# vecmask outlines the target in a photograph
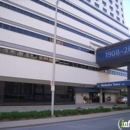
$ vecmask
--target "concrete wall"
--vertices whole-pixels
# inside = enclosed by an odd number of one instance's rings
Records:
[[[110,96],[111,98],[111,102],[115,102],[116,104],[116,100],[119,96],[119,94],[113,94],[105,93],[105,102],[107,102],[107,97]]]
[[[83,97],[85,96],[89,98],[89,93],[76,93],[76,98],[75,102],[76,104],[83,103],[84,103]]]

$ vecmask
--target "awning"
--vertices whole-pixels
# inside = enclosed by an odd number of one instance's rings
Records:
[[[121,81],[111,82],[97,83],[97,86],[95,87],[100,88],[114,88],[125,87],[130,86],[130,80],[125,80],[127,81]]]

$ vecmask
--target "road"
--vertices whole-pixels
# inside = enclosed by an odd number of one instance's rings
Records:
[[[23,127],[19,128],[7,129],[5,130],[119,130],[117,124],[118,124],[118,120],[122,118],[126,121],[130,120],[130,113],[125,114],[119,115],[106,117],[100,118],[98,118],[86,120],[82,120],[78,121],[68,122],[53,124],[43,125],[37,126]],[[130,128],[123,128],[126,129],[130,129]]]

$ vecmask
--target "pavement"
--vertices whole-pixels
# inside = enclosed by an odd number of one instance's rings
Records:
[[[30,120],[19,120],[19,121],[3,121],[3,122],[0,122],[0,130],[2,129],[7,129],[7,128],[17,128],[17,127],[25,127],[25,126],[37,126],[37,125],[54,124],[54,123],[61,123],[61,122],[71,122],[71,121],[77,121],[77,120],[87,120],[87,119],[99,118],[99,117],[108,117],[108,116],[114,116],[114,115],[118,115],[118,114],[125,114],[125,113],[130,113],[130,110],[124,110],[124,111],[113,111],[113,112],[107,112],[107,113],[87,114],[87,115],[78,115],[78,116],[67,116],[67,117],[51,117],[51,118],[44,118],[44,119],[30,119]],[[97,104],[97,105],[96,104],[95,105],[93,104],[93,106],[98,107],[98,105],[101,106],[101,104]],[[64,106],[64,105],[62,105],[62,108],[66,109],[66,105]],[[113,106],[112,104],[110,105],[110,104],[106,104],[107,105],[110,107],[110,106]],[[73,105],[73,107],[75,106],[75,107],[77,107],[77,105]],[[68,109],[70,108],[70,106],[72,107],[71,105],[68,106],[69,108]],[[102,106],[104,106],[105,104],[103,105]],[[84,104],[82,104],[84,106]],[[36,108],[37,108],[37,105]],[[92,105],[91,108],[92,108]],[[81,105],[81,104],[80,104]],[[85,104],[86,105],[86,104]],[[121,104],[122,105],[122,104]],[[78,105],[79,106],[79,105]],[[124,106],[124,105],[123,106]],[[30,107],[31,107],[31,106]],[[50,106],[49,107],[50,107]],[[81,106],[80,106],[81,107]],[[43,110],[43,109],[42,109]]]
[[[124,119],[125,123],[126,122],[130,120],[130,113],[125,113],[127,114],[121,114],[112,116],[102,117],[91,119],[79,120],[77,121],[65,122],[53,124],[40,125],[34,126],[21,127],[17,128],[10,128],[5,130],[119,130],[118,122],[120,119]],[[123,130],[127,129],[129,130],[130,126],[129,128],[123,128]]]
[[[27,111],[40,111],[47,110],[51,110],[51,105],[38,105],[36,106],[0,106],[0,112],[9,112],[16,111],[20,112]],[[72,109],[75,109],[79,107],[87,109],[88,108],[96,108],[100,106],[102,106],[108,108],[112,108],[114,104],[117,104],[115,103],[101,103],[103,104],[97,103],[88,103],[84,104],[80,104],[66,105],[55,105],[54,108],[56,110]],[[124,107],[128,105],[125,104],[118,104],[118,106]]]

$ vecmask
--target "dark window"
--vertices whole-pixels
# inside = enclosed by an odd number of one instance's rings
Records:
[[[35,37],[35,33],[31,32],[30,31],[30,36]]]
[[[114,14],[110,12],[110,16],[114,17]]]
[[[17,11],[16,10],[18,9],[16,7],[12,6],[11,5],[11,10]]]
[[[75,66],[73,67],[78,67],[78,64],[76,63],[72,64]]]
[[[9,30],[9,25],[3,24],[3,28]]]
[[[120,21],[120,19],[121,18],[117,17],[117,20]]]
[[[108,12],[107,11],[104,7],[103,10],[104,12]]]
[[[2,27],[2,23],[0,23],[0,29]]]
[[[4,6],[9,9],[10,7],[10,5],[6,4]]]
[[[111,10],[112,11],[113,11],[113,7],[111,6],[109,6]]]
[[[40,34],[36,34],[36,38],[41,38],[41,35]]]
[[[104,1],[102,1],[103,5],[106,6],[106,2]]]
[[[118,2],[118,0],[115,1]]]
[[[99,4],[95,3],[95,6],[99,8]]]
[[[119,15],[119,11],[116,10],[117,15]]]
[[[3,4],[4,3],[0,2],[0,6],[3,6]]]
[[[124,24],[124,21],[121,22]]]
[[[89,2],[91,2],[91,0],[86,0]]]
[[[8,54],[9,53],[9,49],[3,48],[2,49],[2,53]]]
[[[116,3],[115,5],[118,10],[119,7]]]
[[[46,36],[42,36],[42,38],[40,39],[47,40],[47,37]]]
[[[19,33],[23,33],[23,30],[18,28],[17,29],[18,34]]]
[[[23,34],[28,35],[29,35],[29,31],[25,30],[23,30]]]
[[[112,1],[112,0],[109,0],[110,4],[114,3]]]
[[[16,27],[12,27],[11,25],[10,30],[16,32],[17,30],[17,28]]]
[[[122,5],[122,2],[119,3]]]
[[[10,49],[9,54],[14,55],[16,55],[16,51],[15,50],[11,50]]]

